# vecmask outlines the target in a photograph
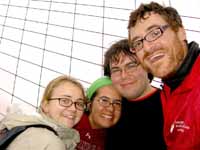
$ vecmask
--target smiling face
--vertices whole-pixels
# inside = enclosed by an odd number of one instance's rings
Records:
[[[93,129],[104,128],[108,128],[116,124],[119,119],[121,115],[121,108],[119,109],[115,109],[115,107],[111,105],[111,104],[107,107],[102,106],[99,101],[99,98],[103,98],[110,101],[111,102],[116,101],[121,102],[121,97],[114,87],[111,85],[107,85],[97,90],[97,94],[96,95],[91,103],[90,108],[90,113],[89,117],[90,123]]]
[[[69,107],[64,107],[59,104],[59,100],[58,99],[56,100],[45,100],[42,104],[42,108],[45,114],[56,121],[62,124],[65,124],[66,126],[71,128],[79,122],[83,114],[83,111],[79,110],[76,109],[74,104],[73,104]],[[84,96],[82,91],[81,88],[76,85],[75,84],[68,81],[63,81],[54,88],[51,95],[51,98],[66,98],[70,99],[74,102],[80,102],[84,101]]]
[[[136,52],[136,54],[139,60],[146,70],[150,72],[155,76],[164,79],[168,78],[174,74],[180,66],[182,62],[186,55],[187,51],[186,45],[184,41],[186,38],[184,28],[180,27],[177,32],[173,31],[170,27],[168,28],[167,28],[159,38],[154,41],[150,42],[143,40],[143,48],[140,50]],[[159,14],[151,13],[144,18],[146,19],[141,19],[136,22],[135,26],[130,28],[130,39],[131,43],[132,43],[137,40],[143,38],[146,34],[150,32],[156,28],[167,24],[167,23]]]
[[[149,81],[147,73],[139,63],[137,66],[130,66],[131,63],[136,62],[135,60],[132,60],[130,56],[124,54],[120,54],[118,57],[119,57],[119,61],[117,62],[111,62],[110,66],[111,74],[111,79],[113,84],[123,97],[127,98],[129,100],[135,99],[141,97],[145,95],[149,92],[151,88],[150,87]],[[116,70],[121,70],[121,73],[116,74],[115,71]]]

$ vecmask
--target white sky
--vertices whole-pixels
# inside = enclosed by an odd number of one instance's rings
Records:
[[[82,82],[86,89],[92,81],[103,75],[102,65],[104,53],[112,43],[124,37],[127,37],[127,26],[129,14],[131,10],[136,8],[141,2],[149,2],[149,0],[75,0],[52,0],[52,2],[45,0],[0,0],[0,84],[0,118],[5,114],[7,106],[11,103],[15,102],[30,107],[30,111],[34,110],[38,105],[45,86],[53,78],[61,74],[66,74],[71,75]],[[184,25],[187,30],[188,40],[190,41],[194,40],[200,44],[200,13],[199,8],[200,4],[200,0],[155,0],[160,3],[173,6],[178,10],[182,17]]]

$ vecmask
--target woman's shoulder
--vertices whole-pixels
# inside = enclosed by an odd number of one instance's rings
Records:
[[[11,144],[9,145],[8,150],[10,149],[11,150],[13,149],[18,150],[28,150],[26,149],[32,150],[36,150],[34,149],[41,150],[52,150],[54,149],[65,150],[65,146],[61,139],[53,132],[45,128],[41,128],[31,127],[27,129],[15,138]]]

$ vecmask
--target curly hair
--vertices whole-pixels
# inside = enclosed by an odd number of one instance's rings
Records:
[[[143,4],[143,3],[135,10],[131,12],[129,19],[128,28],[129,31],[130,29],[130,28],[135,26],[138,20],[144,19],[145,20],[147,18],[146,15],[151,13],[152,12],[153,12],[160,15],[170,26],[172,29],[173,30],[176,32],[178,31],[179,27],[183,27],[182,21],[180,16],[176,9],[175,9],[171,7],[166,7],[159,4],[155,2],[152,2],[148,4]],[[130,37],[130,32],[129,35]]]

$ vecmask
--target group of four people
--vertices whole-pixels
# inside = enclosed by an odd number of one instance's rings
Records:
[[[46,129],[30,128],[25,131],[21,134],[9,145],[8,149],[12,150],[35,149],[41,150],[48,149],[75,149],[84,150],[101,150],[134,149],[144,150],[148,149],[159,150],[200,150],[200,88],[199,84],[200,80],[199,71],[200,59],[199,54],[200,48],[196,42],[187,43],[185,30],[182,23],[181,18],[177,11],[171,7],[166,7],[154,2],[147,4],[142,4],[135,10],[130,15],[128,27],[128,39],[121,40],[112,45],[105,53],[104,70],[104,74],[109,77],[103,77],[97,80],[88,88],[85,96],[83,87],[75,80],[66,76],[62,76],[50,82],[45,91],[41,104],[39,113],[32,117],[23,114],[11,113],[6,116],[1,123],[0,129],[7,128],[9,129],[16,126],[34,123],[48,124],[56,131],[58,135]],[[164,84],[162,91],[155,88],[150,84],[153,76],[161,78]],[[23,145],[27,147],[19,147]]]

